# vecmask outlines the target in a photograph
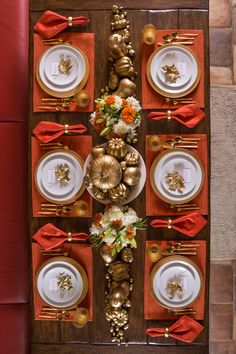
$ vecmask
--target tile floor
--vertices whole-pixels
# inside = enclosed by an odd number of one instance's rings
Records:
[[[218,261],[211,260],[211,267],[210,302],[210,354],[236,354],[236,260],[226,260]],[[236,0],[209,0],[210,4],[210,55],[211,85],[236,85]]]

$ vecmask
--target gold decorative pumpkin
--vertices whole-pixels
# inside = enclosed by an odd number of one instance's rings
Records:
[[[110,90],[114,90],[118,87],[119,81],[119,76],[117,74],[113,73],[111,73],[109,78],[108,87]]]
[[[121,252],[121,257],[122,261],[126,262],[127,263],[131,263],[133,260],[133,254],[131,248],[128,247],[124,248]]]
[[[126,143],[120,138],[113,138],[109,140],[106,145],[106,152],[110,155],[118,159],[120,159],[124,158],[127,153],[128,149]]]
[[[128,153],[125,157],[125,161],[127,165],[131,166],[138,165],[138,164],[140,160],[140,155],[136,152],[132,152]]]
[[[149,137],[147,142],[148,144],[148,148],[149,146],[150,151],[157,151],[161,150],[162,146],[162,142],[161,138],[157,135],[152,135],[150,136]]]
[[[110,199],[114,202],[118,203],[122,203],[126,201],[128,197],[129,193],[129,189],[128,188],[124,183],[120,183],[119,185],[113,188],[108,191]]]
[[[141,172],[139,167],[131,166],[129,167],[127,167],[123,172],[123,180],[127,185],[131,186],[135,186],[139,181],[141,176]]]
[[[124,281],[118,281],[120,282],[114,281],[113,280],[111,284],[110,291],[111,291],[116,288],[119,287],[123,288],[125,292],[125,297],[129,297],[128,296],[130,292],[130,285],[128,281],[126,280],[122,280]]]
[[[115,187],[120,183],[122,176],[122,170],[120,165],[118,161],[113,157],[108,155],[104,155],[104,156],[97,158],[90,163],[90,174],[89,172],[91,182],[93,185],[105,192],[110,189]]]
[[[119,76],[124,77],[129,77],[133,75],[134,74],[134,70],[132,62],[130,58],[126,56],[125,56],[123,57],[122,57],[116,61],[114,67],[115,67],[115,71]]]
[[[102,200],[105,199],[106,195],[106,193],[105,193],[100,189],[95,186],[93,186],[92,189],[92,191],[94,195],[98,200]]]
[[[116,261],[116,262],[110,264],[108,268],[108,273],[113,277],[111,278],[115,281],[120,281],[129,279],[129,265],[126,263],[120,261]]]
[[[73,204],[72,209],[74,216],[80,217],[84,217],[88,215],[89,210],[89,206],[87,202],[83,200],[78,200],[80,201],[77,201]]]
[[[109,54],[111,58],[116,60],[126,55],[128,51],[127,47],[124,41],[122,36],[119,34],[112,34],[109,38],[108,44],[109,46]]]
[[[125,294],[125,290],[121,287],[117,286],[112,290],[110,294],[109,301],[110,305],[111,305],[116,308],[118,308],[122,306],[125,301],[126,297]]]
[[[130,96],[134,95],[134,94],[136,90],[136,86],[134,82],[127,78],[125,78],[120,81],[117,91],[114,94],[119,96],[123,98],[126,98]]]

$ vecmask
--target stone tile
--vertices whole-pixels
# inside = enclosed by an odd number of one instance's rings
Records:
[[[217,66],[211,66],[210,69],[210,83],[213,85],[232,85],[233,81],[233,74],[231,68],[227,67]]]
[[[219,28],[211,28],[210,31],[210,64],[213,66],[231,66],[232,64],[232,48],[231,43],[232,29],[224,28],[225,29]]]
[[[210,27],[221,27],[225,28],[231,26],[231,7],[230,0],[210,0],[210,4],[209,19]]]
[[[232,314],[233,310],[233,305],[231,304],[213,304],[211,305],[210,306],[210,342],[228,342],[232,341],[233,337],[233,318]]]
[[[210,303],[213,304],[217,304],[232,303],[233,301],[233,276],[232,263],[230,262],[221,262],[213,263],[212,261],[211,266],[211,270],[210,297]]]
[[[210,354],[235,354],[236,350],[235,342],[231,341],[233,342],[223,343],[211,343],[210,346]]]
[[[236,6],[236,0],[232,0],[232,5],[235,6]]]

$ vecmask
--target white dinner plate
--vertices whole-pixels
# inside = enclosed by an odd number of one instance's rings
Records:
[[[36,168],[35,175],[35,181],[37,188],[40,193],[45,199],[54,203],[62,204],[61,203],[67,204],[71,202],[76,199],[82,194],[84,190],[83,177],[83,161],[79,155],[74,152],[70,150],[62,150],[58,149],[58,150],[50,152],[42,157],[38,164]],[[55,173],[56,167],[61,164],[66,165],[69,169],[69,173],[68,175],[70,179],[68,182],[61,182],[57,180]]]
[[[38,83],[43,90],[50,95],[56,97],[61,98],[73,96],[77,90],[82,89],[85,85],[88,79],[89,75],[89,63],[87,58],[83,52],[78,48],[74,46],[65,44],[60,44],[53,47],[44,52],[38,61],[36,68],[36,76]],[[75,64],[72,68],[67,75],[60,73],[57,78],[53,78],[52,72],[56,69],[51,67],[51,60],[54,60],[54,58],[63,54],[63,52],[66,56],[70,55],[72,59]]]
[[[171,308],[180,308],[188,306],[196,300],[200,293],[202,286],[202,275],[197,265],[191,260],[186,257],[180,256],[171,256],[165,258],[158,263],[153,269],[150,276],[150,286],[151,292],[156,301],[164,307]],[[183,291],[182,295],[176,293],[172,299],[167,290],[167,283],[172,280],[177,280],[182,287]]]
[[[175,98],[184,96],[190,93],[196,87],[199,82],[200,78],[200,64],[198,59],[196,55],[193,51],[186,47],[182,45],[178,44],[168,44],[156,49],[150,57],[148,61],[146,71],[148,80],[153,89],[162,95],[168,97]],[[162,66],[167,65],[174,65],[179,69],[181,77],[177,79],[176,83],[172,83],[167,80],[166,76],[163,71]]]
[[[203,185],[204,179],[204,173],[201,161],[191,152],[185,149],[180,149],[176,148],[174,149],[168,150],[160,154],[154,161],[151,167],[150,175],[150,179],[152,187],[157,196],[163,200],[169,203],[174,204],[182,204],[187,202],[195,198],[197,194],[201,191]],[[185,187],[182,192],[177,189],[175,190],[170,190],[166,178],[167,174],[175,171],[177,171],[184,179],[185,183]]]
[[[68,257],[55,257],[44,263],[40,268],[37,274],[37,289],[40,296],[48,305],[56,308],[65,309],[71,308],[77,305],[82,302],[85,297],[87,293],[88,287],[88,283],[87,276],[84,270],[79,263],[72,259]],[[57,284],[60,273],[62,273],[71,277],[71,281],[72,287],[70,290],[61,290]]]
[[[133,186],[127,199],[121,204],[127,204],[129,203],[137,197],[141,192],[144,187],[146,179],[146,168],[145,163],[141,155],[139,153],[140,158],[139,166],[141,171],[141,176],[138,184],[134,186]],[[107,204],[111,203],[111,199],[107,199],[101,200],[97,199],[92,190],[92,188],[87,187],[88,192],[89,192],[92,197],[100,202],[100,203]],[[93,159],[90,153],[84,163],[84,175],[86,175],[87,169],[90,163]],[[134,152],[138,153],[136,149],[129,145],[127,145],[128,148],[128,152]],[[100,146],[104,146],[107,144],[103,144]]]
[[[78,56],[75,55],[72,50],[70,50],[63,48],[52,47],[45,55],[45,67],[44,65],[46,79],[52,84],[57,86],[68,87],[68,85],[73,83],[77,77],[79,72],[79,68],[80,66]],[[61,73],[58,67],[61,58],[68,59],[70,58],[72,67],[66,74]]]

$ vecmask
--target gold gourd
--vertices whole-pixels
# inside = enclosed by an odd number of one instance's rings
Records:
[[[144,26],[142,33],[142,40],[145,44],[150,45],[154,44],[156,40],[156,35],[157,37],[155,26],[151,24],[148,24]]]
[[[134,70],[132,62],[130,58],[126,56],[125,56],[123,57],[122,57],[116,61],[114,67],[115,67],[115,71],[119,76],[124,77],[129,77],[133,75],[134,74]]]
[[[79,91],[79,92],[75,94],[74,98],[77,105],[79,107],[83,108],[89,106],[90,102],[91,102],[91,98],[89,94],[84,90],[83,90]]]
[[[134,95],[134,94],[136,90],[136,84],[134,82],[127,78],[123,78],[119,83],[119,85],[115,93],[114,94],[119,96],[123,98],[126,98],[130,96]]]
[[[127,199],[129,195],[129,190],[127,186],[123,183],[120,183],[119,185],[113,188],[108,191],[110,199],[114,202],[119,203],[124,203]]]
[[[109,38],[108,42],[109,48],[109,54],[111,58],[116,60],[126,55],[128,51],[127,47],[124,41],[122,36],[119,34],[112,34]]]
[[[109,301],[110,305],[115,308],[120,308],[123,304],[124,303],[126,298],[125,294],[125,290],[121,287],[117,286],[112,290],[110,294]]]
[[[82,200],[78,200],[73,204],[72,209],[74,216],[80,217],[84,217],[88,215],[89,211],[89,205],[86,201]]]
[[[96,199],[97,198],[98,200],[102,200],[105,199],[106,195],[107,194],[102,191],[102,190],[95,186],[93,186],[92,189],[92,191]]]
[[[129,186],[135,186],[139,182],[141,175],[141,171],[139,167],[133,166],[128,166],[123,172],[123,181]]]
[[[120,138],[113,138],[109,140],[106,145],[106,152],[110,155],[118,159],[120,159],[124,158],[128,151],[127,144]]]
[[[109,78],[108,87],[110,90],[114,90],[118,87],[119,81],[119,76],[113,72],[114,73],[111,73]]]
[[[125,292],[125,297],[129,297],[128,296],[130,292],[130,285],[128,281],[127,280],[123,280],[118,282],[116,281],[112,281],[111,285],[110,290],[111,291],[116,288],[119,287],[123,288]]]
[[[129,265],[126,263],[120,261],[116,261],[116,262],[110,264],[108,268],[108,273],[112,276],[112,280],[116,281],[120,281],[129,279]]]
[[[117,257],[117,253],[116,252],[113,256],[112,254],[113,248],[109,247],[105,242],[100,248],[100,254],[103,259],[104,260],[106,264],[113,263],[111,262],[115,261],[116,257]]]
[[[122,176],[122,172],[121,167],[118,161],[113,157],[108,155],[104,155],[104,156],[97,158],[90,163],[90,170],[89,174],[92,185],[95,186],[105,192],[110,189],[113,188],[119,184],[121,180]]]
[[[132,166],[138,165],[140,160],[140,155],[136,152],[132,152],[128,153],[125,157],[125,161],[127,165]]]
[[[93,158],[94,159],[105,155],[105,148],[101,146],[97,145],[96,145],[92,148],[91,153],[91,154]]]
[[[133,260],[133,254],[131,248],[128,247],[124,248],[121,252],[121,257],[122,261],[126,262],[127,263],[131,263]]]

